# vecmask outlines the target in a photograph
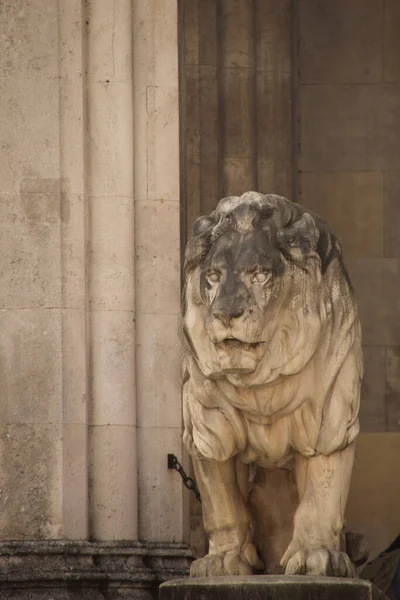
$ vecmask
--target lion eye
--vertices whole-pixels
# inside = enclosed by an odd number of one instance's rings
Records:
[[[212,285],[219,282],[220,278],[220,277],[219,273],[215,272],[211,272],[213,273],[208,273],[206,277],[208,283]]]
[[[268,278],[268,274],[261,272],[257,272],[259,273],[255,273],[253,277],[253,283],[264,283],[266,282]]]

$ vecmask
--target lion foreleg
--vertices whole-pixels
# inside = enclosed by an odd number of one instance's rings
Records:
[[[240,488],[244,486],[242,469],[237,470],[235,457],[226,461],[220,462],[213,460],[193,460],[196,478],[201,493],[204,527],[209,540],[209,554],[204,557],[193,562],[191,566],[191,576],[220,575],[243,575],[252,573],[252,567],[262,568],[252,541],[249,512],[246,505],[246,501]]]
[[[300,499],[300,503],[295,515],[293,539],[285,553],[280,564],[286,567],[286,574],[304,573],[314,575],[353,576],[354,572],[353,567],[347,555],[340,551],[341,536],[344,524],[344,514],[349,490],[354,458],[354,442],[344,450],[336,452],[329,456],[320,455],[308,458],[298,455],[296,459],[296,476]]]

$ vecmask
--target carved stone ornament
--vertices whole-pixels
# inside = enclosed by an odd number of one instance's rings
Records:
[[[344,516],[354,459],[354,442],[359,430],[358,413],[362,372],[361,332],[355,295],[343,263],[340,245],[323,219],[280,196],[248,192],[239,197],[223,198],[211,215],[198,218],[186,248],[181,330],[183,350],[184,441],[192,457],[197,481],[202,497],[203,519],[209,542],[209,555],[192,562],[191,576],[242,575],[263,571],[270,573],[353,576],[353,566],[342,545]]]

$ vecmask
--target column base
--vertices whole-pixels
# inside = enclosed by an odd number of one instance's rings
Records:
[[[0,542],[0,597],[4,600],[90,600],[153,600],[157,598],[159,585],[164,581],[188,575],[192,554],[188,547],[182,544],[123,542],[23,541],[19,542]]]

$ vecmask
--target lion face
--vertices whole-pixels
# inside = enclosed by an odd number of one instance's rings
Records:
[[[321,311],[320,259],[315,249],[319,234],[311,215],[296,212],[295,205],[279,197],[248,193],[241,197],[222,200],[212,215],[198,219],[194,227],[194,235],[187,247],[186,256],[183,330],[192,352],[203,374],[210,378],[225,376],[237,385],[247,385],[245,379],[247,375],[249,384],[268,381],[272,370],[282,368],[287,361],[295,364],[296,353],[300,353],[307,360],[308,353],[301,342],[306,327],[311,353],[319,336],[323,315]]]
[[[200,293],[207,309],[206,313],[205,324],[209,337],[215,348],[220,364],[222,373],[253,372],[264,354],[266,341],[264,324],[268,314],[272,318],[275,301],[279,296],[284,265],[281,254],[268,243],[268,239],[262,231],[240,232],[235,229],[229,229],[216,240],[200,267]]]

